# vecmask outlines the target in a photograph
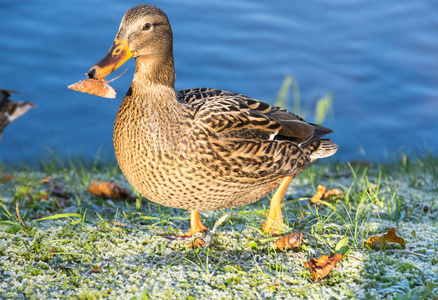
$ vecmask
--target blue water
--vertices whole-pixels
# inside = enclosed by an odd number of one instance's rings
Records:
[[[149,1],[163,9],[170,19],[174,33],[174,48],[177,78],[176,89],[207,86],[241,93],[273,103],[285,75],[292,75],[299,81],[302,107],[311,121],[316,100],[330,92],[334,92],[334,115],[324,124],[336,131],[331,136],[340,146],[337,158],[380,160],[390,157],[397,151],[421,151],[427,145],[436,155],[438,147],[437,131],[438,119],[438,6],[429,1],[291,1],[284,0],[272,2],[247,0],[243,1]],[[106,0],[51,1],[0,0],[0,88],[18,90],[22,95],[14,95],[13,99],[31,101],[39,105],[5,130],[0,146],[0,158],[5,163],[32,160],[48,149],[53,149],[62,157],[79,154],[92,158],[100,150],[112,154],[112,128],[117,109],[131,81],[134,68],[133,61],[127,63],[128,72],[111,84],[118,90],[118,98],[111,100],[67,90],[67,85],[85,79],[85,72],[104,55],[111,45],[124,11],[141,2]]]

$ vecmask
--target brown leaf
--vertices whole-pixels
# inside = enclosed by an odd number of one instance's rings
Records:
[[[340,197],[344,193],[340,190],[335,188],[336,189],[327,190],[326,192],[326,187],[322,185],[318,185],[317,192],[312,198],[311,200],[311,204],[317,205],[315,204],[321,204],[321,202],[318,200],[324,200],[324,199]],[[323,205],[325,203],[323,202],[322,202]]]
[[[343,192],[340,190],[335,188],[330,190],[329,190],[324,193],[322,197],[322,199],[335,198],[339,197],[343,195]]]
[[[32,204],[34,203],[34,199],[33,195],[29,192],[26,192],[27,199],[26,204]]]
[[[28,227],[27,226],[21,218],[20,215],[19,207],[19,203],[17,201],[16,207],[16,211],[18,219],[20,220],[24,227]]]
[[[134,197],[125,189],[121,187],[114,183],[108,182],[103,182],[99,184],[97,184],[93,181],[88,191],[92,194],[98,195],[104,197],[116,198],[125,199],[129,199],[127,198],[133,199]]]
[[[52,258],[56,255],[52,253],[56,253],[56,250],[52,247],[49,248],[49,253],[51,253],[51,258]]]
[[[387,243],[399,243],[403,248],[404,250],[406,247],[406,243],[404,239],[396,235],[395,228],[391,227],[386,234],[380,235],[381,236],[376,235],[369,237],[365,242],[364,240],[364,245],[371,247],[372,247],[376,244],[382,247],[387,245]]]
[[[189,246],[192,248],[203,248],[205,246],[205,242],[199,237],[198,237],[192,242],[194,243],[189,243]]]
[[[278,249],[282,251],[285,249],[290,248],[296,248],[301,246],[303,239],[302,233],[300,232],[296,232],[294,233],[290,233],[286,235],[275,241],[272,245],[273,249]]]
[[[49,176],[45,176],[41,181],[41,182],[46,183],[50,183],[51,181],[50,177]]]
[[[2,181],[5,182],[10,180],[16,176],[14,175],[5,173],[4,175],[3,173]]]
[[[68,193],[65,192],[64,188],[52,182],[49,176],[47,176],[40,182],[43,182],[46,187],[50,189],[50,194],[57,197],[61,198],[68,199],[69,197]],[[40,199],[48,199],[48,197],[41,197],[40,195]]]
[[[102,270],[103,269],[99,266],[94,267],[92,270],[89,271],[90,275],[92,273],[100,273]]]
[[[58,270],[58,269],[62,271],[70,272],[71,270],[71,268],[64,266],[61,267],[59,266],[54,265],[56,266],[51,266],[51,269]]]
[[[322,185],[318,185],[317,192],[312,198],[311,200],[311,204],[317,204],[320,202],[317,200],[320,200],[324,194],[325,190],[326,192],[326,187]]]
[[[37,196],[39,197],[38,198],[41,200],[48,200],[49,198],[50,197],[46,194],[47,195],[41,194]]]
[[[54,184],[53,183],[51,191],[51,195],[58,196],[56,197],[67,199],[69,198],[68,194],[65,192],[61,186]]]
[[[78,82],[74,84],[68,86],[68,88],[77,91],[107,98],[114,98],[116,97],[116,93],[115,89],[108,85],[104,78],[100,80],[87,78],[87,79]]]
[[[330,257],[328,255],[324,255],[317,259],[313,258],[307,262],[303,263],[305,267],[306,268],[310,269],[312,274],[312,279],[314,282],[327,276],[330,272],[333,269],[343,256],[344,255],[338,254],[334,254],[334,256]]]

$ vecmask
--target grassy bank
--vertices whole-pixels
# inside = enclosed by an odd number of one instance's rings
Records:
[[[250,205],[228,210],[201,213],[201,219],[210,229],[226,213],[228,217],[211,237],[211,245],[205,249],[192,249],[188,241],[172,240],[158,235],[181,233],[189,228],[189,212],[160,206],[136,197],[123,200],[93,195],[87,190],[93,182],[116,182],[135,195],[115,165],[84,164],[80,161],[62,164],[56,161],[43,163],[39,168],[19,167],[1,169],[0,190],[0,298],[26,299],[66,298],[71,299],[113,298],[168,299],[234,298],[255,299],[277,298],[338,299],[425,299],[438,298],[438,158],[426,156],[410,160],[405,157],[396,163],[380,165],[339,163],[325,164],[317,163],[293,180],[283,204],[283,213],[286,224],[285,233],[301,230],[304,238],[300,248],[281,251],[273,249],[270,244],[277,239],[260,233],[269,205],[268,197]],[[303,262],[334,251],[338,242],[348,236],[348,245],[342,249],[348,253],[329,274],[318,282],[313,282],[310,271],[303,266]],[[372,235],[385,233],[391,226],[406,242],[406,250],[400,244],[391,244],[383,248],[364,246],[363,242]],[[330,188],[337,188],[345,192],[341,197],[326,200],[318,205],[311,205],[310,200],[320,184]]]

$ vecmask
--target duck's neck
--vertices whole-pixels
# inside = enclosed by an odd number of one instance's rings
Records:
[[[174,62],[173,55],[171,52],[166,55],[160,57],[152,56],[140,56],[136,58],[136,66],[134,78],[133,83],[144,85],[162,85],[166,86],[170,88],[174,88],[175,80]]]
[[[119,110],[120,115],[127,113],[133,115],[138,114],[142,114],[146,116],[150,126],[154,126],[153,124],[162,122],[173,123],[178,123],[183,111],[176,97],[174,86],[175,76],[173,64],[173,56],[170,55],[166,61],[147,56],[141,56],[136,59],[136,69],[132,83],[123,101]]]

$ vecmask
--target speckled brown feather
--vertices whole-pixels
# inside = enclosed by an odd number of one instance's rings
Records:
[[[274,189],[284,177],[298,175],[313,159],[329,156],[336,152],[337,146],[321,136],[332,131],[317,125],[307,123],[301,118],[281,108],[239,94],[207,88],[191,89],[175,91],[173,85],[174,76],[171,31],[169,24],[162,25],[159,35],[141,35],[136,28],[130,28],[131,18],[135,24],[145,22],[156,15],[156,9],[149,11],[145,5],[140,8],[132,8],[124,17],[117,37],[134,36],[143,41],[134,41],[135,46],[148,44],[150,50],[130,49],[139,53],[136,59],[136,72],[131,86],[120,107],[115,121],[113,141],[116,155],[120,168],[132,186],[148,199],[161,205],[190,210],[214,210],[248,204],[263,197]],[[171,43],[163,49],[170,49],[160,53],[149,42],[159,40],[160,50],[164,43]]]
[[[18,92],[10,90],[6,90],[0,89],[0,140],[1,140],[4,129],[12,122],[24,114],[30,109],[36,106],[33,102],[16,102],[8,98],[13,94],[19,94]]]

